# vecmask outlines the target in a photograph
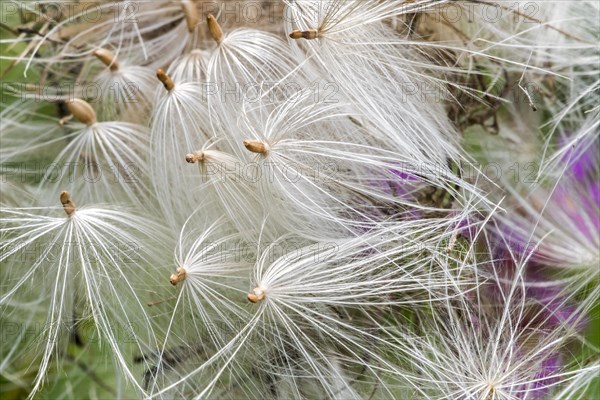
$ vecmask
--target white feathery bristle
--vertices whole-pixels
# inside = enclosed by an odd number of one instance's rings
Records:
[[[82,206],[74,202],[68,192],[62,192],[59,198],[64,207],[7,208],[2,210],[3,217],[0,234],[6,238],[1,245],[2,255],[0,262],[8,261],[0,303],[13,314],[18,308],[11,309],[10,305],[25,301],[35,293],[34,301],[38,301],[46,307],[46,316],[43,328],[39,333],[42,339],[39,343],[39,365],[30,398],[40,389],[53,356],[65,343],[73,318],[78,297],[84,300],[97,329],[112,351],[122,371],[129,381],[142,390],[132,372],[132,363],[125,355],[129,347],[143,351],[156,346],[150,319],[135,287],[141,283],[150,284],[158,275],[152,272],[150,259],[156,260],[161,251],[156,246],[152,249],[146,247],[149,242],[162,240],[159,226],[139,216],[116,209],[106,209]],[[119,337],[135,325],[136,331],[133,342],[125,342]],[[18,261],[20,257],[28,257],[32,260],[25,269],[21,263],[10,264],[10,260]],[[125,331],[114,330],[115,323]]]

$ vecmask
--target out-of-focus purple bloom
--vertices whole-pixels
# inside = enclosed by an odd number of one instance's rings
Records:
[[[600,184],[596,181],[591,183],[590,188],[591,199],[593,203],[597,206],[600,205]],[[596,219],[597,223],[599,219]]]
[[[396,199],[395,201],[411,203],[417,200],[418,191],[424,186],[423,180],[407,168],[400,167],[391,169],[381,175],[373,174],[378,177],[370,180],[370,185],[385,196]],[[410,209],[402,210],[401,214],[402,218],[415,219],[419,218],[423,215],[418,209]],[[397,213],[398,209],[388,210]]]
[[[560,284],[549,282],[548,278],[537,271],[530,271],[535,268],[530,268],[529,275],[525,285],[527,288],[527,297],[539,303],[541,308],[535,317],[541,323],[544,328],[555,329],[562,327],[568,327],[580,332],[584,330],[587,324],[587,319],[571,300],[563,293],[564,288]]]
[[[476,221],[476,217],[471,216],[460,220],[455,229],[458,229],[458,234],[467,239],[471,241],[475,240],[480,230],[480,221]]]
[[[401,197],[405,198],[413,195],[417,187],[422,183],[418,177],[413,173],[403,169],[402,168],[389,170],[392,177],[387,183],[388,187],[386,191],[394,196]]]
[[[598,181],[600,177],[600,165],[597,145],[592,145],[582,149],[572,148],[562,157],[564,172],[555,186],[550,185],[545,189],[539,188],[525,197],[516,199],[520,202],[508,216],[501,221],[501,233],[512,249],[518,256],[529,257],[538,264],[557,267],[586,266],[600,262],[600,186]]]
[[[534,380],[527,388],[522,398],[533,399],[531,400],[545,399],[552,389],[552,386],[559,381],[558,375],[563,367],[563,363],[559,354],[550,354],[539,363],[539,371],[535,376]]]
[[[519,202],[512,214],[500,220],[499,230],[495,232],[497,240],[494,250],[494,259],[499,269],[497,273],[498,281],[491,284],[491,295],[500,298],[500,289],[505,282],[512,282],[520,263],[526,263],[523,277],[523,299],[529,306],[520,323],[523,329],[533,329],[540,334],[563,329],[583,331],[587,324],[586,316],[570,295],[566,283],[555,281],[557,268],[583,268],[586,278],[597,272],[588,273],[590,267],[597,269],[600,261],[600,214],[599,157],[596,153],[597,146],[590,146],[579,152],[575,148],[565,154],[563,161],[564,172],[555,186],[549,184],[546,189],[538,188],[525,197],[517,198]],[[531,360],[535,365],[535,375],[518,390],[517,397],[523,399],[545,399],[552,394],[552,386],[560,381],[560,373],[565,366],[555,348],[546,354],[538,354],[538,361]]]
[[[599,151],[597,143],[593,144],[582,150],[575,147],[570,148],[565,154],[563,159],[568,165],[566,178],[561,181],[556,191],[556,203],[562,205],[567,213],[574,219],[581,232],[592,239],[597,236],[600,229],[600,218],[599,214],[600,204],[600,188],[598,181],[600,174]]]
[[[598,163],[598,144],[594,142],[586,148],[579,148],[575,146],[571,146],[565,153],[562,158],[563,163],[567,164],[570,175],[578,181],[589,179],[590,175],[597,173]],[[562,138],[561,145],[566,146],[568,145],[568,138]]]
[[[597,203],[594,204],[594,197],[579,197],[576,203],[573,198],[574,194],[570,188],[558,186],[552,198],[553,204],[561,207],[566,216],[568,216],[580,233],[584,235],[587,239],[593,240],[597,236],[600,229],[600,222],[598,218],[594,218],[594,208],[598,207]]]

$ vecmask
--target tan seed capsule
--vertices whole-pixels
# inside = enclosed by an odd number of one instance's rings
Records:
[[[267,145],[264,143],[258,140],[251,140],[249,139],[244,141],[243,143],[247,150],[248,150],[254,153],[262,154],[266,154],[268,152]]]
[[[75,210],[75,204],[72,199],[71,201],[70,194],[70,193],[66,191],[62,191],[60,195],[60,201],[63,206],[63,208],[68,217],[70,217],[74,214]]]
[[[161,83],[162,83],[167,91],[171,91],[174,87],[175,85],[173,81],[169,75],[168,76],[164,70],[165,69],[159,68],[156,73],[157,77]]]
[[[194,152],[196,153],[191,153],[187,154],[185,158],[187,163],[195,163],[199,161],[202,162],[205,160],[205,156],[203,151],[201,150],[199,151]]]
[[[147,303],[147,306],[152,307],[158,305],[159,305],[168,301],[172,301],[177,299],[177,295],[172,297]]]
[[[213,39],[219,44],[222,42],[224,36],[223,31],[221,27],[214,16],[210,13],[207,17],[207,21],[209,29],[209,31]]]
[[[319,33],[317,29],[310,29],[308,30],[302,31],[298,30],[294,30],[290,32],[289,37],[292,39],[302,39],[311,40],[315,39],[319,37]]]
[[[194,32],[199,20],[197,8],[193,1],[189,0],[182,0],[181,4],[185,17],[186,24],[189,32],[191,33]]]
[[[94,110],[89,103],[81,99],[76,98],[74,99],[65,101],[65,104],[68,110],[73,116],[75,118],[81,122],[89,126],[94,125],[97,121],[96,114]]]
[[[253,289],[253,291],[247,295],[248,300],[253,303],[257,303],[265,299],[266,295],[265,291],[261,288],[256,287],[258,288]]]
[[[104,49],[99,49],[93,52],[94,56],[95,56],[112,71],[114,72],[118,70],[119,69],[119,65],[116,58],[113,54],[113,53],[108,50]]]
[[[186,272],[184,268],[180,267],[176,269],[176,273],[172,274],[170,277],[170,283],[175,286],[176,285],[186,279]]]

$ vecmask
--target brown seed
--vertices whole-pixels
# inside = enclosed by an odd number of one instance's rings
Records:
[[[201,150],[199,151],[194,152],[196,153],[191,153],[187,154],[185,158],[187,163],[195,163],[199,161],[202,162],[205,160],[205,156],[203,151]]]
[[[114,72],[118,70],[119,69],[119,65],[116,58],[113,54],[113,53],[106,49],[99,49],[93,52],[94,56],[95,56],[112,71]]]
[[[173,296],[165,299],[159,300],[153,302],[149,302],[148,301],[147,306],[152,307],[156,305],[159,305],[168,301],[176,300],[177,298],[177,296]]]
[[[319,37],[319,33],[317,29],[310,29],[308,30],[302,31],[298,30],[294,30],[290,32],[289,37],[293,39],[300,39],[302,38],[307,40],[311,40],[315,39]]]
[[[186,272],[184,268],[180,267],[176,269],[176,273],[172,274],[170,277],[170,283],[175,286],[176,285],[186,279]]]
[[[247,295],[248,300],[253,303],[257,303],[265,299],[266,295],[264,290],[260,288],[256,287],[258,288],[253,289],[253,291]]]
[[[268,152],[266,144],[258,140],[252,140],[248,139],[243,141],[243,143],[247,150],[248,150],[254,153],[262,154],[266,154]]]
[[[60,195],[60,201],[63,206],[63,208],[68,217],[70,217],[74,214],[75,210],[75,204],[72,199],[71,201],[70,194],[70,193],[66,191],[62,191]]]
[[[175,85],[173,81],[169,75],[168,76],[164,70],[165,69],[159,68],[156,73],[157,77],[161,83],[162,83],[167,91],[171,91],[174,87]]]
[[[74,99],[65,101],[65,104],[68,110],[73,116],[75,118],[81,122],[89,126],[94,125],[97,121],[96,114],[94,110],[89,103],[81,99],[76,98]]]
[[[209,31],[214,40],[219,44],[222,42],[224,36],[223,31],[221,27],[214,16],[210,13],[207,17],[207,21],[209,29]]]
[[[189,0],[182,0],[181,4],[185,17],[187,28],[190,33],[194,32],[199,20],[197,8],[193,1]]]

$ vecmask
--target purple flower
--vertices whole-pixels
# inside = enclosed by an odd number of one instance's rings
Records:
[[[572,177],[579,181],[591,178],[589,177],[597,172],[598,164],[598,144],[594,142],[586,148],[578,148],[574,145],[569,148],[562,157],[562,162],[568,164],[568,169]],[[568,145],[568,141],[567,138],[563,138],[560,143],[564,146]]]
[[[539,367],[539,371],[535,376],[534,380],[527,389],[527,394],[526,398],[535,400],[540,399],[545,399],[552,389],[552,385],[556,384],[559,380],[558,374],[559,374],[563,366],[560,355],[555,353],[549,355],[540,362]]]
[[[598,149],[598,145],[589,145],[583,149],[573,148],[566,152],[562,159],[564,172],[557,183],[546,188],[539,187],[525,197],[516,197],[517,206],[513,208],[512,214],[500,221],[500,233],[508,243],[513,252],[520,256],[527,257],[540,264],[557,267],[569,267],[594,266],[597,270],[597,264],[600,260],[600,188],[599,181],[600,175]]]
[[[561,284],[553,282],[543,275],[543,271],[539,271],[538,266],[529,266],[528,276],[525,284],[526,288],[526,296],[540,305],[540,310],[536,313],[534,317],[544,328],[551,329],[557,329],[563,327],[570,327],[580,332],[584,330],[587,324],[587,320],[583,314],[564,292],[564,288]]]

